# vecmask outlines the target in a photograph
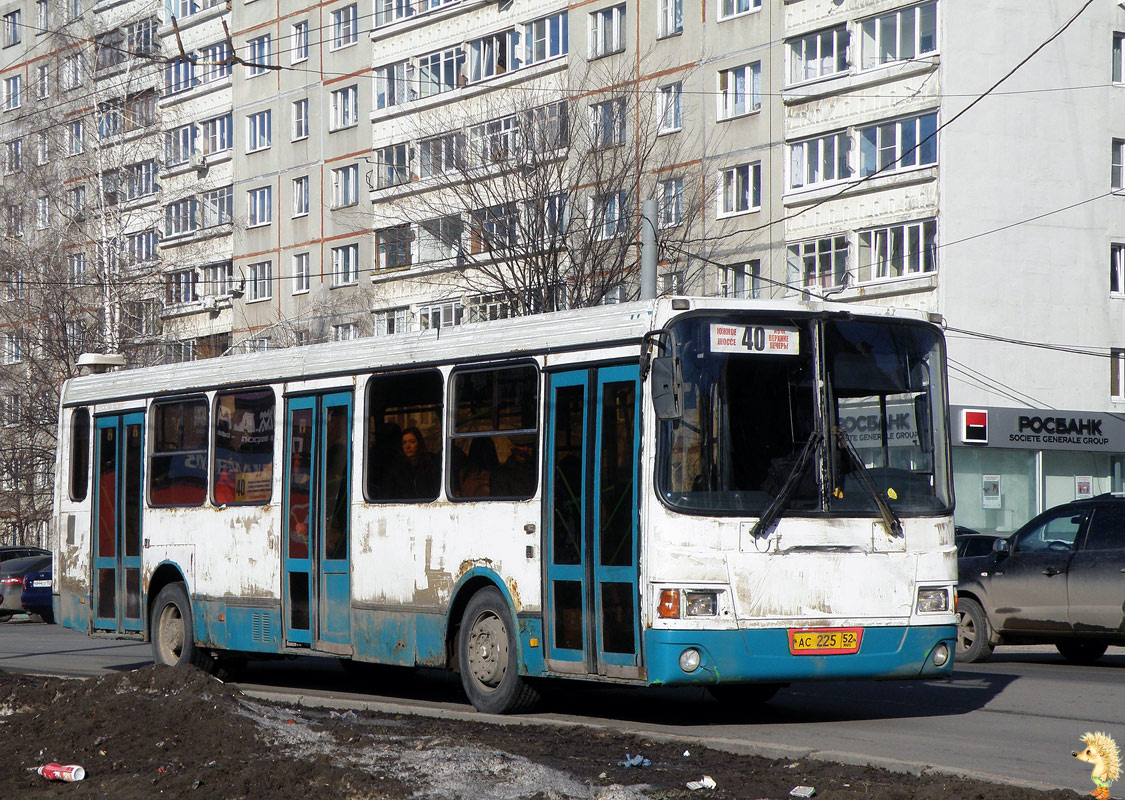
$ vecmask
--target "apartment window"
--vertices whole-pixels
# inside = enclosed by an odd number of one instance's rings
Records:
[[[721,175],[720,215],[731,215],[758,209],[760,207],[761,173],[760,161],[736,166],[724,170]]]
[[[604,240],[616,237],[624,233],[626,212],[626,192],[621,191],[599,196],[594,198],[594,217],[593,221],[598,239]]]
[[[682,128],[682,82],[677,82],[660,88],[660,120],[659,133],[665,133],[677,131]]]
[[[463,73],[465,61],[464,51],[458,46],[420,56],[418,63],[418,92],[421,97],[431,96],[454,90],[460,85],[460,79]]]
[[[152,261],[155,257],[158,238],[156,230],[149,229],[137,233],[129,234],[125,239],[125,245],[123,255],[127,264],[132,265]]]
[[[683,186],[683,178],[673,178],[659,182],[659,225],[663,228],[678,225],[682,220]]]
[[[202,152],[207,155],[232,149],[232,116],[228,114],[223,116],[206,120],[200,124],[200,128],[202,144]]]
[[[36,160],[36,165],[43,165],[49,162],[49,148],[50,136],[47,132],[42,132],[37,135]]]
[[[359,339],[359,331],[358,324],[354,322],[332,325],[331,340],[335,342],[348,341]]]
[[[46,33],[49,28],[50,21],[48,0],[36,0],[36,5],[37,31],[40,33]]]
[[[95,37],[95,64],[97,69],[104,69],[118,65],[125,61],[127,53],[124,40],[124,32],[118,28],[105,33],[99,34]]]
[[[540,106],[526,113],[524,137],[528,147],[537,152],[556,150],[566,146],[569,141],[569,115],[567,101],[561,101]]]
[[[526,64],[531,65],[568,54],[568,32],[567,11],[562,12],[532,21],[525,26],[526,50]]]
[[[859,232],[859,252],[857,275],[860,282],[886,280],[934,271],[936,267],[936,220],[924,220]]]
[[[1121,244],[1111,244],[1110,273],[1110,292],[1114,295],[1125,295],[1125,245]]]
[[[877,173],[896,171],[924,165],[935,164],[937,160],[936,112],[884,123],[859,129],[860,149],[860,175],[864,177]]]
[[[469,130],[469,145],[475,164],[485,164],[503,161],[516,153],[520,138],[520,118],[515,115],[489,121],[480,125],[472,126]]]
[[[265,110],[247,116],[247,153],[263,150],[270,147],[272,142],[272,115],[271,110]]]
[[[1120,349],[1112,348],[1110,355],[1110,391],[1111,399],[1117,401],[1125,401],[1125,349]]]
[[[515,55],[517,36],[514,28],[479,39],[468,43],[469,72],[468,79],[471,82],[481,81],[517,69],[518,65]]]
[[[405,332],[410,330],[410,316],[408,307],[395,308],[380,310],[373,312],[374,327],[374,335],[379,336]]]
[[[75,120],[67,124],[67,155],[76,155],[84,152],[84,125],[82,120]]]
[[[70,283],[73,285],[79,285],[84,282],[86,273],[86,256],[82,253],[73,253],[68,256],[68,268]]]
[[[86,188],[82,185],[77,185],[69,189],[68,196],[68,206],[71,212],[76,218],[80,218],[84,212],[86,205]]]
[[[413,0],[375,0],[375,26],[379,27],[411,16],[415,13]]]
[[[211,83],[231,76],[233,69],[233,61],[231,57],[230,46],[224,41],[200,49],[199,65],[201,68],[199,78],[199,83]]]
[[[217,296],[230,294],[234,286],[233,269],[232,263],[228,261],[206,266],[204,270],[205,289],[207,294]]]
[[[454,214],[426,220],[420,223],[417,230],[417,254],[419,263],[427,263],[448,264],[459,261],[463,254],[461,241],[462,231],[462,221],[460,215]]]
[[[6,207],[6,232],[9,237],[16,238],[23,236],[23,210],[21,206],[17,204],[13,204]]]
[[[3,47],[6,48],[20,43],[22,39],[21,11],[18,9],[8,13],[3,16]]]
[[[623,51],[625,44],[624,30],[625,26],[625,3],[589,13],[589,58],[592,59]]]
[[[196,289],[198,277],[194,270],[179,270],[168,275],[166,287],[166,301],[168,305],[177,305],[197,301],[197,293]]]
[[[513,203],[503,203],[473,212],[471,234],[472,232],[471,248],[473,253],[505,251],[515,245],[519,238],[519,218],[518,207]]]
[[[309,136],[309,114],[308,116],[309,103],[308,98],[292,102],[292,141],[296,141],[304,139]]]
[[[148,160],[125,168],[124,183],[124,192],[126,201],[136,199],[154,194],[158,188],[156,180],[158,168],[156,160]]]
[[[186,163],[194,151],[195,126],[190,124],[171,129],[166,135],[166,165],[171,166]]]
[[[504,293],[477,294],[468,299],[468,322],[472,323],[507,319],[510,315],[510,306]]]
[[[408,267],[411,263],[411,227],[408,223],[375,230],[376,248],[376,265],[378,269],[395,269]]]
[[[623,145],[625,141],[625,115],[626,107],[624,98],[616,98],[591,105],[592,141],[595,148],[604,148]]]
[[[309,176],[302,176],[292,180],[293,194],[293,217],[306,216],[309,212]]]
[[[337,130],[355,126],[358,122],[358,86],[351,86],[331,92],[331,125],[330,130]]]
[[[404,61],[377,68],[375,72],[374,90],[375,94],[375,105],[378,110],[403,104],[413,99],[413,95],[410,83],[414,72],[409,62]]]
[[[659,0],[658,37],[665,37],[681,33],[683,29],[683,0]]]
[[[1112,79],[1114,83],[1120,83],[1125,82],[1125,33],[1115,33],[1113,40],[1113,48]]]
[[[848,136],[844,131],[790,144],[790,188],[795,189],[813,185],[846,179],[850,177],[850,168],[848,163],[849,141]]]
[[[376,153],[377,165],[377,175],[376,188],[380,189],[387,188],[409,182],[411,177],[409,158],[409,146],[405,144],[398,144],[378,149]]]
[[[63,90],[72,90],[77,88],[82,84],[84,71],[82,67],[82,58],[81,54],[74,54],[64,58],[61,67],[61,75],[60,82]]]
[[[50,220],[50,199],[44,195],[36,199],[36,225],[37,229],[42,230],[48,227]]]
[[[1121,139],[1113,139],[1111,150],[1111,189],[1118,190],[1125,188],[1125,140]]]
[[[6,174],[11,174],[21,169],[22,165],[22,139],[15,139],[5,143],[5,157],[4,170]]]
[[[680,271],[667,272],[660,276],[660,295],[665,296],[682,295],[684,292],[684,273]]]
[[[787,254],[790,286],[799,285],[825,289],[842,285],[846,274],[847,264],[847,236],[837,235],[788,245]]]
[[[419,306],[419,325],[421,330],[437,329],[462,325],[464,308],[460,302],[451,302]]]
[[[144,92],[128,98],[125,105],[125,131],[132,131],[141,130],[154,125],[156,120],[156,95],[152,92]]]
[[[358,282],[358,244],[355,243],[332,248],[332,286],[352,285]]]
[[[309,25],[308,21],[301,21],[292,25],[290,37],[291,63],[295,64],[307,60],[309,55]]]
[[[167,64],[165,68],[165,95],[171,95],[185,91],[194,87],[195,83],[195,61],[190,58],[177,58]]]
[[[761,0],[718,0],[719,4],[719,18],[720,20],[748,13],[761,7]]]
[[[158,22],[156,18],[148,18],[127,26],[127,46],[130,53],[138,55],[150,55],[157,53],[158,45],[156,34],[158,27]]]
[[[331,17],[333,40],[332,49],[338,49],[355,44],[358,40],[357,15],[357,6],[353,4],[332,12]]]
[[[761,297],[761,289],[759,280],[760,264],[759,260],[753,260],[744,264],[721,266],[719,270],[719,292],[722,297],[743,299]]]
[[[233,186],[225,186],[202,193],[201,197],[202,227],[207,228],[231,223],[233,219]]]
[[[728,119],[747,114],[761,108],[760,61],[749,64],[726,70],[720,70],[717,75],[718,89],[718,119]]]
[[[39,65],[36,69],[36,85],[37,97],[40,99],[47,99],[50,95],[50,65]]]
[[[22,102],[22,75],[16,75],[4,79],[4,106],[5,110],[13,110],[19,108]]]
[[[936,1],[890,12],[858,22],[860,45],[860,69],[868,69],[892,62],[912,59],[937,51],[937,26]]]
[[[308,252],[293,255],[293,283],[292,294],[307,293],[310,289],[310,255]]]
[[[170,204],[165,208],[165,235],[169,237],[190,232],[196,230],[198,226],[196,211],[196,202],[194,198],[187,198]]]
[[[99,138],[104,139],[112,137],[121,133],[123,128],[123,111],[120,99],[98,104],[97,115]]]
[[[358,165],[353,164],[332,171],[333,208],[337,208],[355,205],[358,201]]]
[[[248,264],[248,274],[247,297],[248,302],[266,300],[272,298],[272,261],[267,260]]]
[[[65,0],[65,4],[68,21],[74,21],[81,17],[82,13],[82,0]]]
[[[266,186],[251,190],[247,193],[248,197],[248,225],[252,227],[267,225],[272,222],[272,187]]]
[[[424,178],[449,173],[456,172],[461,165],[462,135],[455,133],[445,135],[424,140],[419,143],[420,165],[420,176]]]
[[[6,334],[3,336],[4,342],[4,363],[9,364],[19,363],[25,358],[25,348],[23,339],[20,335]],[[10,415],[6,407],[4,416],[9,419]],[[9,300],[15,299],[11,297],[11,288],[9,288]]]
[[[848,56],[849,34],[846,25],[841,25],[829,29],[813,32],[788,42],[789,56],[789,83],[798,83],[844,73],[848,70]]]
[[[251,77],[264,74],[269,71],[269,68],[272,64],[272,38],[270,34],[266,34],[248,41],[249,56],[248,61],[249,73]]]

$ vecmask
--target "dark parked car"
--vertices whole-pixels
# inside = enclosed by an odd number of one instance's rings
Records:
[[[979,574],[981,570],[990,568],[996,558],[994,550],[995,542],[1002,537],[996,534],[970,533],[960,533],[963,529],[959,528],[955,541],[957,552],[959,574],[963,579]]]
[[[6,622],[15,614],[24,612],[21,602],[24,579],[28,573],[35,572],[50,568],[53,558],[48,554],[22,558],[14,558],[3,562],[0,566],[0,590],[2,598],[0,605],[0,622]]]
[[[0,548],[0,562],[4,562],[14,558],[22,558],[36,556],[50,555],[50,551],[45,549],[33,546],[4,546]]]
[[[1037,516],[1008,537],[997,538],[981,566],[961,571],[958,587],[959,626],[956,658],[961,661],[979,661],[987,659],[995,646],[1006,644],[1053,644],[1066,659],[1076,663],[1089,663],[1100,657],[1110,645],[1125,645],[1125,496],[1106,494],[1057,506]]]
[[[52,591],[52,567],[49,563],[45,568],[38,571],[29,572],[24,578],[21,599],[21,605],[25,612],[39,616],[45,622],[51,625],[54,621]]]

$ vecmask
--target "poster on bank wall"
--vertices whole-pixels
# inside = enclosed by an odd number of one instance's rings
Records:
[[[982,475],[982,509],[1001,509],[1000,475],[987,475]]]

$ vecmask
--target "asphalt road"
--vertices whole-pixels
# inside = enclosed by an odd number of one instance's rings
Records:
[[[1122,742],[1125,735],[1125,648],[1115,648],[1094,667],[1069,666],[1050,647],[1000,648],[985,665],[959,665],[951,681],[818,683],[796,685],[780,692],[772,702],[753,711],[722,706],[697,689],[626,689],[570,682],[556,686],[532,721],[555,724],[591,724],[658,737],[697,739],[721,749],[787,757],[809,757],[919,771],[927,768],[1042,788],[1085,789],[1089,770],[1069,756],[1087,730],[1104,730]],[[347,677],[335,661],[308,658],[252,663],[242,685],[245,690],[312,704],[340,705],[480,719],[462,697],[456,677],[432,671],[403,672],[366,681]],[[87,676],[143,666],[151,661],[149,645],[92,638],[58,627],[17,620],[0,626],[0,669]]]

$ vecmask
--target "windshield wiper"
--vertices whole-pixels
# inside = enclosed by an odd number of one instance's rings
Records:
[[[875,502],[878,507],[885,525],[892,536],[899,537],[904,536],[901,522],[884,498],[873,481],[867,468],[857,453],[847,432],[841,428],[837,428],[836,432],[839,445],[848,455],[856,468],[856,473],[861,484]]]
[[[807,469],[812,460],[812,456],[821,440],[820,432],[814,430],[810,435],[781,489],[750,531],[750,535],[757,540],[768,528],[784,509]]]

